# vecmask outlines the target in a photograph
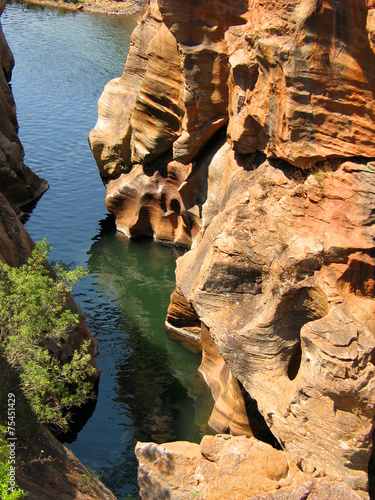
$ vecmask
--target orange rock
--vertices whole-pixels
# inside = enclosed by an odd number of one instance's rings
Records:
[[[245,27],[229,29],[226,38],[229,48],[231,68],[230,93],[230,119],[228,131],[235,150],[244,153],[264,151],[268,157],[281,158],[298,167],[307,168],[323,158],[360,156],[375,157],[375,144],[372,133],[374,118],[374,89],[373,9],[368,10],[365,0],[354,3],[338,0],[333,2],[294,2],[280,1],[275,9],[274,2],[252,2],[249,6],[249,21]]]
[[[156,241],[169,242],[186,247],[190,247],[192,234],[198,230],[200,225],[199,218],[192,213],[185,209],[182,199],[179,193],[178,188],[186,174],[187,166],[175,164],[169,164],[167,168],[149,172],[139,164],[134,166],[129,174],[122,174],[119,178],[107,182],[106,208],[116,216],[116,226],[118,230],[128,237],[143,235],[153,236]]]
[[[315,499],[333,498],[349,500],[361,500],[359,496],[343,482],[324,479],[314,479],[309,475],[300,471],[295,457],[291,454],[276,450],[269,445],[256,440],[255,438],[237,437],[222,434],[215,436],[204,436],[200,445],[183,442],[169,443],[158,445],[151,443],[137,443],[136,454],[139,462],[138,477],[141,498],[145,500],[158,500],[164,498],[175,500],[197,497],[203,500],[220,500],[229,498],[235,500],[270,500],[281,499],[302,500],[310,496]]]
[[[209,420],[208,424],[216,433],[227,433],[238,435],[252,436],[253,435],[247,414],[244,400],[238,382],[232,374],[227,364],[222,358],[205,325],[202,325],[201,339],[202,345],[202,360],[199,370],[207,384],[210,388],[215,404]]]
[[[373,0],[305,0],[268,0],[204,1],[150,0],[147,12],[135,32],[124,75],[106,89],[101,100],[98,124],[90,136],[94,154],[107,188],[107,206],[116,216],[118,228],[130,237],[144,234],[193,248],[178,260],[177,275],[178,300],[174,295],[170,311],[176,331],[197,335],[197,320],[206,325],[215,348],[208,342],[203,348],[206,365],[201,367],[226,415],[235,410],[234,396],[237,379],[257,403],[261,414],[282,446],[298,456],[305,471],[343,478],[366,499],[374,420],[374,338],[374,164],[375,152],[374,127],[375,5]],[[209,475],[214,473],[211,465],[205,465]],[[210,356],[216,359],[208,370]]]
[[[291,451],[301,458],[306,469],[312,467],[331,476],[342,478],[356,490],[367,491],[367,470],[370,457],[375,401],[373,387],[375,369],[371,360],[375,353],[373,288],[375,263],[373,256],[373,164],[364,162],[344,162],[338,167],[293,178],[288,165],[281,163],[274,167],[267,161],[252,171],[250,162],[238,167],[233,156],[224,190],[231,193],[230,197],[223,193],[224,204],[196,247],[178,259],[177,285],[199,317],[208,327],[218,349],[233,375],[238,378],[254,399],[272,432],[286,450]]]

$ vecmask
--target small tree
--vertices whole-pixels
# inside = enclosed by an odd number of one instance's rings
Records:
[[[57,278],[48,266],[46,259],[51,249],[44,240],[37,243],[26,264],[15,269],[0,261],[0,348],[11,365],[19,371],[22,388],[40,422],[66,430],[68,428],[69,410],[83,405],[93,392],[93,384],[88,380],[95,370],[91,363],[91,356],[89,352],[90,340],[85,340],[66,362],[61,359],[61,343],[68,341],[70,334],[79,323],[79,313],[67,306],[67,293],[71,291],[72,287],[85,273],[81,266],[70,272],[57,267]]]

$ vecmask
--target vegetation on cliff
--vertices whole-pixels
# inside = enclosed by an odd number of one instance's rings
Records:
[[[56,428],[67,429],[70,409],[82,406],[92,394],[93,386],[89,379],[95,370],[91,363],[91,356],[89,352],[89,340],[83,341],[80,347],[72,353],[67,342],[70,334],[79,323],[79,314],[67,306],[66,299],[73,286],[85,273],[80,267],[70,272],[57,267],[58,279],[46,265],[46,258],[50,250],[45,240],[37,244],[26,264],[19,267],[12,267],[0,261],[0,330],[1,352],[12,366],[19,372],[22,389],[40,422]]]

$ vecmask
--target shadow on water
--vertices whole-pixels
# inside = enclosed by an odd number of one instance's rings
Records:
[[[211,397],[197,374],[201,356],[192,353],[168,338],[164,332],[164,322],[171,292],[175,285],[174,277],[175,259],[183,253],[177,248],[157,245],[150,238],[130,241],[116,233],[112,216],[108,216],[100,222],[100,230],[94,238],[88,254],[87,267],[89,274],[77,288],[76,298],[85,312],[88,324],[98,342],[99,350],[97,361],[101,374],[96,410],[70,447],[80,458],[84,450],[85,459],[84,463],[98,472],[102,481],[117,494],[133,494],[136,490],[137,463],[134,452],[136,441],[153,441],[159,443],[175,440],[186,440],[199,442],[203,434],[209,431],[206,426],[212,404]]]

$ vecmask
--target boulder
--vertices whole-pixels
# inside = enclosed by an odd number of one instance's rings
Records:
[[[150,443],[137,443],[136,454],[139,462],[138,477],[141,500],[158,500],[162,498],[173,500],[190,499],[195,497],[204,500],[220,500],[224,498],[230,498],[234,500],[280,500],[331,499],[360,500],[361,497],[343,482],[314,477],[301,471],[297,459],[291,454],[278,450],[251,437],[235,437],[223,434],[214,436],[204,436],[200,445],[183,442],[166,443],[161,445]]]

